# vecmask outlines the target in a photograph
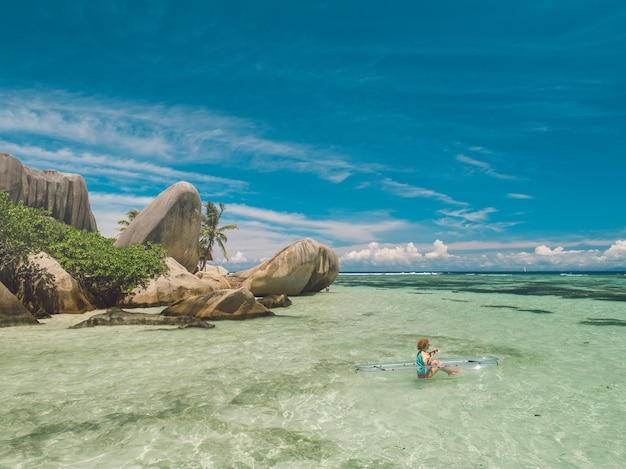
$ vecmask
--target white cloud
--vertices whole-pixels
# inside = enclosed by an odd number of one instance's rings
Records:
[[[358,250],[353,250],[346,252],[340,256],[340,261],[350,263],[348,264],[360,263],[373,266],[395,266],[404,267],[413,265],[417,262],[421,262],[425,260],[441,259],[454,257],[447,252],[448,248],[442,241],[436,240],[433,244],[433,250],[422,254],[413,243],[409,243],[401,245],[384,245],[374,242],[368,244],[366,248]]]
[[[442,258],[446,258],[453,257],[448,252],[448,247],[440,240],[436,240],[433,244],[434,250],[428,253],[424,256],[429,259]]]
[[[537,246],[535,249],[535,254],[539,255],[540,256],[554,256],[563,254],[564,251],[562,247],[558,247],[553,249],[553,250],[548,247],[544,245],[540,245],[542,246]]]
[[[560,245],[553,249],[544,244],[538,245],[527,242],[519,242],[510,244],[498,243],[457,243],[449,246],[437,239],[430,249],[427,245],[420,248],[412,243],[395,245],[371,243],[364,248],[339,248],[342,270],[351,271],[379,269],[384,270],[400,269],[405,270],[438,271],[471,271],[478,270],[511,271],[535,270],[542,271],[566,271],[623,269],[626,258],[626,241],[617,241],[604,253],[598,249],[566,249]],[[454,247],[454,255],[447,252]],[[525,247],[525,251],[515,250],[520,247]]]
[[[385,266],[410,265],[412,260],[420,259],[423,257],[411,242],[403,246],[397,246],[391,247],[381,246],[379,243],[371,242],[366,249],[362,249],[358,251],[351,251],[341,256],[340,261],[354,261],[365,264],[377,266]]]
[[[612,259],[622,259],[626,260],[626,240],[618,240],[605,252],[605,256]]]
[[[584,251],[580,250],[566,250],[561,246],[551,249],[544,245],[535,247],[535,253],[539,256],[555,257],[556,256],[569,256],[579,254]]]
[[[248,260],[241,251],[237,251],[235,255],[229,257],[228,261],[227,262],[225,258],[217,259],[216,260],[215,264],[235,264],[233,265],[242,264],[246,264],[249,262]]]
[[[237,251],[235,255],[229,258],[229,261],[233,263],[243,263],[247,262],[247,260],[243,254],[239,251]]]
[[[544,244],[533,247],[532,251],[498,251],[483,253],[492,263],[493,267],[504,270],[518,270],[522,267],[527,267],[538,270],[602,270],[616,267],[616,265],[607,262],[605,257],[601,255],[601,251],[597,249],[566,249],[562,246],[551,248]],[[470,258],[473,256],[469,254]]]

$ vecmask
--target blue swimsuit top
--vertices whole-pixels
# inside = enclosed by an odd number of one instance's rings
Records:
[[[417,372],[418,375],[422,375],[428,373],[429,368],[426,368],[422,356],[421,351],[418,351],[416,358],[416,362]]]

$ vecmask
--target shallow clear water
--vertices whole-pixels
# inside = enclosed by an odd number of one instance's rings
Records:
[[[135,326],[66,329],[86,316],[58,315],[38,326],[0,329],[0,468],[141,468],[145,467],[210,468],[277,468],[558,467],[621,468],[626,460],[624,416],[626,409],[626,307],[626,276],[561,277],[557,276],[341,276],[328,292],[294,298],[292,307],[276,310],[277,316],[240,322],[217,322],[215,329],[175,329]],[[427,336],[442,356],[499,355],[501,364],[448,377],[442,373],[430,380],[417,380],[413,372],[354,373],[354,364],[413,359],[417,338]]]

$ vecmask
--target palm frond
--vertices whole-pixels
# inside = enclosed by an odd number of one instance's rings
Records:
[[[238,224],[232,224],[221,226],[219,224],[222,215],[226,208],[225,204],[219,202],[217,206],[212,201],[207,201],[204,205],[205,213],[201,217],[201,225],[199,241],[199,250],[201,265],[201,269],[205,268],[206,263],[213,260],[213,249],[216,243],[220,248],[223,253],[226,260],[228,260],[228,256],[225,245],[227,241],[227,236],[222,232],[230,230],[239,229]]]

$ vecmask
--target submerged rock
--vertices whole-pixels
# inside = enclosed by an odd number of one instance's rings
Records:
[[[101,326],[138,325],[170,325],[179,326],[179,328],[195,327],[200,328],[214,328],[215,326],[201,319],[187,316],[166,316],[158,314],[140,313],[136,313],[125,311],[119,308],[111,308],[105,313],[97,314],[82,322],[71,326],[70,329],[75,329],[88,327]]]
[[[267,308],[270,309],[278,307],[287,307],[292,305],[292,301],[284,294],[280,295],[271,295],[265,296],[258,300],[259,302]]]
[[[240,288],[235,290],[221,290],[202,296],[197,296],[176,302],[165,309],[161,314],[169,316],[189,316],[214,320],[231,319],[235,320],[248,319],[263,316],[272,316],[274,313],[257,301],[250,291],[245,288]]]

